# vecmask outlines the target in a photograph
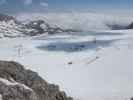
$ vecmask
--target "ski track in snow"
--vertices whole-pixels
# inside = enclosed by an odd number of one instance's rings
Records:
[[[121,30],[119,31],[89,32],[82,35],[84,33],[76,33],[79,35],[73,34],[68,34],[64,33],[62,36],[61,34],[52,36],[45,36],[30,38],[20,38],[10,39],[6,38],[0,39],[0,60],[12,60],[17,61],[25,65],[29,69],[36,71],[47,80],[52,83],[58,84],[61,88],[61,89],[66,91],[68,95],[72,96],[76,100],[89,100],[87,99],[96,100],[123,100],[128,99],[132,96],[133,90],[132,83],[133,85],[133,72],[132,68],[133,62],[132,63],[133,55],[133,36],[132,34],[133,30]],[[82,44],[77,48],[76,49],[77,44]],[[47,48],[51,46],[52,50]],[[96,43],[92,40],[96,39]],[[72,62],[72,65],[67,63]],[[41,46],[43,48],[37,48]],[[74,51],[73,48],[71,48],[74,47]]]

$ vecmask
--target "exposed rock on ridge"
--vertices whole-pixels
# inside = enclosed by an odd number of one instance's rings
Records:
[[[60,91],[58,86],[56,85],[47,83],[47,82],[40,77],[37,73],[30,70],[26,70],[23,66],[15,62],[0,61],[0,95],[2,96],[2,100],[72,100],[72,98],[71,97],[67,97],[65,93]]]

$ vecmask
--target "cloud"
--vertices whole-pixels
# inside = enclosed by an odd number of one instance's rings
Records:
[[[24,0],[24,4],[27,5],[31,5],[33,1],[34,0]]]
[[[44,7],[48,7],[48,3],[45,2],[41,2],[40,5]]]
[[[6,2],[6,0],[0,0],[0,5],[7,3]]]
[[[107,28],[106,24],[110,24],[114,23],[120,25],[118,24],[123,25],[127,25],[131,23],[132,21],[132,17],[130,12],[129,14],[122,16],[124,15],[122,15],[118,13],[118,15],[116,14],[112,15],[96,13],[82,12],[62,12],[58,13],[55,11],[56,12],[43,13],[37,12],[39,13],[31,13],[33,12],[29,13],[30,12],[26,13],[21,13],[17,15],[16,14],[17,19],[25,22],[26,20],[26,22],[32,20],[42,19],[49,23],[50,25],[54,27],[54,26],[58,26],[64,29],[74,29],[87,31],[94,30],[98,30],[102,29],[100,30],[108,29],[108,26]]]

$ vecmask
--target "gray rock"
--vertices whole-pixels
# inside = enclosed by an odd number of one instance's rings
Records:
[[[26,70],[23,66],[18,63],[10,61],[11,62],[4,61],[0,61],[0,93],[2,96],[2,100],[72,100],[72,98],[67,96],[65,93],[65,92],[59,90],[59,86],[58,85],[50,84],[40,77],[37,73],[30,70]],[[1,78],[8,81],[11,84],[7,84],[2,81]]]
[[[16,84],[12,82],[12,86],[11,83],[9,85],[1,81],[0,82],[0,93],[2,96],[2,100],[38,100],[36,97],[36,96],[35,92],[29,89],[26,89],[23,85],[19,84]]]
[[[126,25],[114,24],[106,24],[107,27],[112,30],[122,30],[127,29],[127,26]]]
[[[39,34],[43,34],[47,32],[49,34],[53,34],[57,33],[64,32],[64,30],[58,27],[52,27],[47,23],[43,20],[34,20],[36,21],[32,21],[25,25],[25,26],[29,28],[34,29],[34,31],[32,31],[29,33],[28,34],[32,36],[38,35]]]
[[[127,26],[127,29],[133,29],[133,22]]]
[[[6,21],[15,20],[15,18],[14,17],[3,14],[0,14],[0,21]]]

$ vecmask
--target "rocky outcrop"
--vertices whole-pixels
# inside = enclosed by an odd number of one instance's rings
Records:
[[[30,70],[26,70],[23,66],[18,63],[14,62],[0,61],[0,95],[2,96],[2,100],[72,100],[72,98],[66,96],[65,92],[61,91],[60,91],[58,86],[53,84],[50,84],[47,82],[37,74],[37,73]]]
[[[28,27],[26,28],[35,29],[29,33],[28,34],[32,36],[36,36],[38,34],[45,34],[43,33],[54,34],[64,32],[79,32],[79,30],[67,29],[63,29],[57,26],[53,27],[51,26],[43,20],[34,20],[36,21],[32,21],[28,23],[24,26]]]
[[[6,21],[6,22],[11,20],[15,20],[15,18],[14,17],[2,14],[0,14],[0,21]]]
[[[131,23],[131,24],[127,26],[127,29],[133,29],[133,23]]]
[[[34,20],[36,21],[32,21],[24,25],[28,28],[33,29],[32,31],[28,33],[28,35],[33,36],[35,36],[39,34],[43,34],[47,32],[48,32],[48,28],[50,27],[49,24],[48,24],[43,20]]]
[[[58,27],[52,27],[47,23],[43,20],[34,20],[36,21],[32,21],[25,25],[29,28],[31,28],[37,31],[33,31],[29,34],[31,35],[34,35],[47,33],[50,34],[54,34],[62,32],[64,32],[64,30]]]
[[[127,26],[125,25],[113,24],[106,24],[107,27],[112,30],[120,30],[127,29]]]
[[[116,24],[106,24],[107,27],[113,30],[118,30],[129,29],[133,29],[133,22],[128,25],[124,25]]]
[[[11,82],[5,79],[1,78],[0,79],[0,92],[2,96],[2,100],[37,100],[35,92],[32,90],[25,87],[27,86],[21,85],[23,84]]]

